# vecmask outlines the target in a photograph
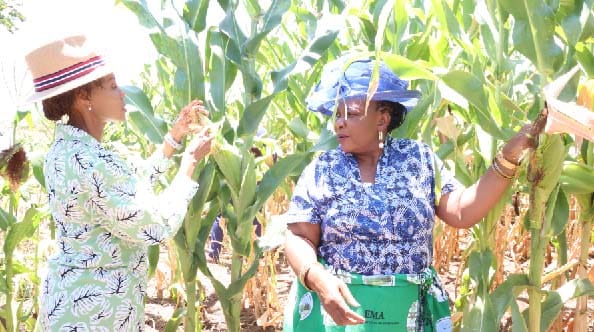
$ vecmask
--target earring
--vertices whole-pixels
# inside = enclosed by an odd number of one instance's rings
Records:
[[[381,149],[385,148],[384,147],[383,132],[381,131],[378,132],[379,144],[379,148]]]
[[[91,112],[92,110],[91,104],[89,101],[88,107],[88,111]]]

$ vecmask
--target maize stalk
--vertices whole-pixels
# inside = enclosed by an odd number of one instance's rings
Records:
[[[547,205],[554,206],[558,190],[557,184],[563,168],[563,160],[567,150],[561,135],[542,135],[539,147],[531,154],[528,167],[528,178],[530,189],[530,193],[528,217],[528,227],[531,234],[531,250],[530,269],[528,277],[530,285],[528,289],[529,301],[529,332],[535,332],[540,331],[541,320],[542,282],[542,275],[544,267],[544,261],[545,251],[550,239],[549,231],[551,216],[547,216]],[[555,199],[551,203],[550,197]],[[551,195],[555,191],[555,197]]]

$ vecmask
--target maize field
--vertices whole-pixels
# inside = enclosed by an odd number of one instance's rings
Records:
[[[594,0],[271,0],[163,1],[117,0],[113,4],[129,12],[149,38],[157,56],[131,84],[123,87],[129,112],[125,123],[107,125],[104,140],[146,158],[154,151],[184,105],[194,99],[204,100],[217,133],[211,155],[198,166],[200,189],[192,201],[181,229],[166,246],[149,248],[149,289],[147,301],[147,330],[180,331],[281,331],[288,284],[294,279],[283,253],[284,226],[282,218],[300,173],[317,153],[336,147],[331,118],[306,111],[305,99],[318,81],[324,64],[351,50],[379,58],[423,96],[392,136],[419,140],[429,145],[463,185],[470,186],[486,171],[497,152],[522,126],[535,120],[545,105],[580,105],[592,111],[594,95]],[[449,292],[455,331],[594,331],[594,142],[575,135],[542,133],[537,148],[527,153],[507,193],[482,221],[469,229],[453,229],[437,219],[434,231],[434,265]],[[39,104],[17,107],[13,120],[0,124],[0,133],[8,143],[0,154],[0,331],[32,331],[36,322],[40,285],[39,274],[54,249],[55,227],[48,210],[43,175],[43,158],[54,138],[53,123],[44,118]],[[225,232],[220,263],[208,262],[209,233],[217,216]],[[16,1],[0,1],[0,28],[18,35],[19,20],[7,24],[6,6]],[[262,237],[254,235],[254,218],[262,225]],[[547,90],[561,80],[563,84],[552,94]],[[1,62],[5,82],[10,70]],[[21,83],[9,87],[18,96]],[[211,311],[218,307],[218,319]]]

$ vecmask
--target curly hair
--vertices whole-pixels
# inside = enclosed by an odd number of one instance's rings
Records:
[[[91,92],[94,87],[102,87],[104,78],[100,78],[86,84],[42,101],[43,111],[46,118],[52,121],[58,121],[65,115],[70,115],[74,105],[75,97],[80,93],[86,96],[90,95]]]
[[[397,102],[387,101],[378,101],[377,107],[378,109],[387,108],[390,115],[390,122],[388,126],[387,131],[389,134],[393,130],[401,126],[404,122],[407,111],[405,107],[401,104]]]

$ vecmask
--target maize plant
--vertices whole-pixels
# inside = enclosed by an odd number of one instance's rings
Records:
[[[238,331],[243,287],[256,270],[263,248],[252,241],[252,222],[276,188],[281,187],[290,195],[290,185],[284,178],[296,178],[313,153],[337,146],[328,118],[305,111],[304,100],[318,79],[323,64],[347,51],[359,51],[380,57],[401,77],[424,95],[393,135],[420,140],[432,146],[461,183],[469,186],[486,170],[497,150],[524,124],[533,120],[544,106],[543,86],[577,64],[588,77],[594,77],[593,0],[552,1],[542,0],[417,0],[387,1],[365,0],[292,1],[272,0],[166,1],[118,0],[137,16],[140,24],[144,26],[158,54],[135,86],[126,87],[129,122],[121,128],[109,127],[107,137],[125,138],[122,142],[146,156],[152,151],[148,143],[160,143],[179,110],[192,99],[203,99],[218,130],[212,155],[197,168],[200,190],[191,202],[183,225],[174,240],[183,291],[179,293],[187,305],[177,310],[165,329],[174,332],[182,321],[186,331],[200,330],[198,271],[210,278],[223,308],[228,330]],[[567,155],[569,136],[544,135],[537,150],[528,157],[528,171],[521,170],[510,190],[486,218],[471,229],[471,241],[461,256],[461,272],[464,288],[457,300],[457,330],[500,330],[502,317],[510,312],[513,331],[547,330],[570,299],[594,293],[594,287],[583,277],[591,244],[594,154],[591,142],[583,143],[577,155]],[[529,196],[531,206],[524,226],[530,233],[530,272],[512,271],[500,285],[494,276],[501,270],[503,255],[496,233],[512,190]],[[0,214],[0,225],[5,239],[4,252],[13,253],[20,240],[28,236],[41,217],[4,184]],[[543,256],[551,241],[556,243],[559,271],[570,271],[565,234],[571,196],[578,200],[582,233],[577,279],[562,283],[555,272],[543,275]],[[225,221],[231,245],[231,280],[228,285],[216,279],[210,270],[204,252],[213,220],[220,215]],[[13,276],[24,269],[7,254],[0,275],[0,290],[14,299]],[[16,300],[0,308],[0,317],[13,331],[27,314],[19,311]],[[252,147],[265,145],[264,154],[284,156],[274,164],[264,165],[250,151]],[[580,76],[575,76],[559,94],[559,100],[573,101]],[[583,296],[576,307],[575,326],[583,328],[588,324]],[[517,300],[528,289],[529,307],[523,313]],[[157,247],[150,248],[150,267],[154,272],[159,252]],[[266,129],[268,137],[254,135],[260,127]],[[560,282],[548,290],[550,279]]]
[[[288,1],[273,1],[264,9],[257,1],[219,2],[219,20],[207,29],[206,14],[216,9],[207,2],[194,1],[186,3],[181,14],[159,19],[144,2],[122,1],[126,6],[136,13],[142,23],[148,28],[157,28],[150,38],[163,58],[156,64],[167,95],[172,97],[174,107],[179,108],[194,98],[205,100],[211,113],[211,119],[220,125],[220,135],[214,145],[211,159],[201,170],[199,192],[192,202],[182,229],[176,236],[175,240],[186,289],[187,304],[184,326],[186,331],[196,330],[199,320],[195,309],[196,273],[198,269],[210,278],[223,308],[228,330],[239,331],[239,319],[244,285],[256,271],[262,251],[251,242],[252,221],[267,199],[295,168],[303,165],[309,153],[299,153],[285,157],[263,174],[257,174],[254,158],[249,152],[254,143],[254,136],[269,106],[276,97],[298,78],[292,78],[316,63],[311,57],[316,54],[320,56],[335,38],[336,32],[326,29],[310,41],[303,57],[291,56],[296,60],[277,69],[267,66],[266,60],[258,58],[261,45],[267,41],[268,34],[277,29],[290,5]],[[206,263],[204,249],[210,228],[218,214],[227,220],[227,231],[233,247],[230,285],[224,285],[213,276]],[[161,123],[153,114],[149,99],[136,89],[136,104],[141,106],[142,113],[131,121],[138,126],[152,125],[156,142],[164,134]],[[166,30],[167,22],[177,22],[180,32],[177,38],[170,37]],[[263,83],[259,71],[263,71],[273,79],[273,85],[268,89]],[[240,91],[241,100],[229,92],[232,86]],[[175,84],[168,83],[170,76],[165,72],[173,72]],[[241,15],[250,19],[240,24],[237,18]],[[198,36],[204,36],[204,46],[197,43]],[[161,5],[175,12],[175,6]],[[256,252],[252,261],[247,261],[252,252]]]

